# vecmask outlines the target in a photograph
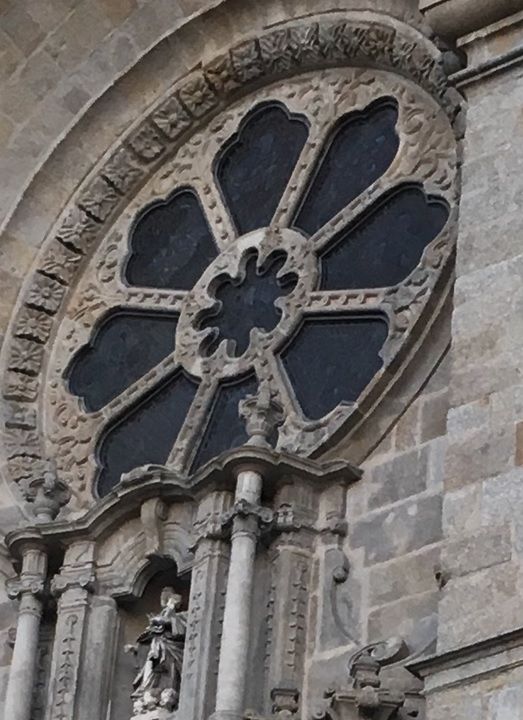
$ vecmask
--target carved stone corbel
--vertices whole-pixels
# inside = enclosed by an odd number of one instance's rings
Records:
[[[407,698],[405,693],[393,690],[384,685],[380,676],[382,667],[403,657],[409,652],[401,639],[393,638],[392,640],[367,646],[356,653],[349,663],[349,674],[351,681],[348,687],[339,689],[330,689],[325,692],[323,706],[314,716],[314,720],[405,720],[418,717],[418,712],[414,709],[409,709],[406,704]]]

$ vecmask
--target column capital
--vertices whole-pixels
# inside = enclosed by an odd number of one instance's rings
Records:
[[[13,600],[20,599],[25,594],[30,594],[39,598],[43,596],[45,588],[45,582],[42,578],[35,576],[22,575],[18,577],[11,578],[6,581],[6,588],[8,597]]]
[[[68,591],[73,590],[81,591],[82,599],[86,593],[90,593],[94,591],[95,578],[94,565],[94,554],[95,546],[93,542],[89,541],[78,541],[70,546],[66,552],[63,565],[59,573],[53,579],[51,585],[51,590],[54,595],[61,596]]]
[[[6,587],[8,596],[12,599],[19,599],[25,594],[30,594],[39,598],[44,594],[47,571],[47,556],[45,551],[39,542],[34,542],[32,538],[28,538],[21,548],[22,558],[22,568],[19,576],[7,580]]]

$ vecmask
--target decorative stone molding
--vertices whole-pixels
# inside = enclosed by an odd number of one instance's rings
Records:
[[[460,100],[447,86],[441,55],[435,46],[421,33],[395,20],[388,24],[383,16],[359,13],[332,14],[327,17],[311,18],[272,29],[233,48],[178,83],[169,94],[153,106],[107,155],[105,160],[87,180],[65,210],[54,232],[47,240],[34,273],[28,280],[17,318],[13,320],[11,337],[5,342],[4,369],[4,394],[8,408],[5,439],[10,476],[16,482],[41,476],[47,447],[37,406],[44,390],[50,394],[57,425],[50,434],[61,478],[72,485],[74,510],[84,510],[92,501],[84,476],[92,434],[91,424],[60,401],[55,379],[48,388],[42,361],[50,355],[50,341],[60,323],[69,289],[76,285],[85,260],[108,233],[115,218],[184,138],[208,121],[218,111],[253,88],[291,75],[341,66],[359,66],[389,70],[425,89],[454,120]],[[434,282],[451,249],[452,237],[443,238],[441,249],[427,256],[427,265],[406,290],[387,299],[397,316],[396,333],[402,334],[413,318],[414,308],[426,305],[426,285]],[[103,311],[109,299],[99,297],[93,284],[91,295],[78,310],[79,321],[87,328]],[[165,299],[161,292],[145,292],[113,299],[162,307]],[[117,247],[113,244],[113,255],[99,271],[101,283],[108,277],[107,268]],[[327,300],[330,305],[343,307],[344,299],[333,296]],[[328,433],[321,431],[315,445],[321,445]],[[442,163],[435,176],[446,172]],[[319,311],[325,299],[317,297]]]
[[[247,710],[244,714],[243,720],[272,720],[277,718],[280,720],[291,720],[296,717],[299,710],[299,702],[300,694],[298,690],[290,684],[282,684],[272,689],[270,694],[272,703],[271,714],[268,718],[258,715],[253,711]]]
[[[362,472],[347,461],[315,461],[252,446],[245,446],[226,453],[215,459],[189,478],[183,477],[162,466],[148,466],[136,469],[130,480],[123,481],[110,493],[80,518],[75,520],[58,520],[32,528],[11,532],[6,537],[6,544],[13,557],[20,557],[24,546],[30,540],[37,540],[44,547],[58,541],[67,545],[76,541],[79,535],[93,541],[103,533],[134,513],[138,516],[144,500],[157,498],[174,503],[201,498],[216,491],[233,491],[235,474],[241,469],[247,467],[257,467],[263,474],[268,495],[273,494],[282,477],[297,476],[318,490],[340,484],[344,487],[360,478]],[[211,532],[215,520],[221,527],[221,515],[225,507],[205,517],[197,518],[194,530],[197,537],[199,529]]]
[[[445,39],[452,41],[483,28],[504,18],[523,10],[523,0],[497,0],[493,2],[489,0],[421,0],[420,9],[424,14],[428,22],[436,34]]]
[[[414,658],[406,663],[406,668],[416,676],[424,681],[424,694],[429,695],[455,687],[461,684],[465,685],[485,677],[523,666],[523,627],[509,632],[500,634],[457,649],[423,658]]]

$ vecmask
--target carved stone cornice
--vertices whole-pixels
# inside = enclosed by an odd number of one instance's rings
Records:
[[[434,32],[441,37],[452,41],[483,28],[504,18],[523,10],[523,0],[462,0],[421,0],[420,8]]]
[[[319,490],[336,484],[349,485],[361,477],[362,471],[347,461],[340,460],[321,462],[255,446],[244,446],[218,456],[190,477],[182,476],[163,466],[150,465],[139,468],[130,473],[105,497],[79,519],[40,524],[36,527],[8,533],[5,544],[15,557],[20,555],[22,546],[30,539],[37,538],[43,547],[60,541],[66,545],[79,539],[94,539],[114,525],[120,524],[129,517],[138,516],[144,502],[152,497],[173,502],[190,500],[195,501],[212,492],[226,490],[234,492],[236,473],[246,469],[253,469],[264,476],[264,490],[269,498],[275,492],[282,477],[293,476],[310,483]],[[206,531],[213,533],[211,522]],[[217,537],[222,532],[216,527]]]
[[[406,663],[406,668],[417,677],[424,680],[426,694],[438,691],[487,676],[493,673],[499,673],[523,666],[523,626],[514,630],[478,641],[472,644],[411,661]]]

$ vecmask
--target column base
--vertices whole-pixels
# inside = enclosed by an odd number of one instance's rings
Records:
[[[243,720],[243,713],[238,713],[227,711],[216,711],[210,716],[209,720]]]

